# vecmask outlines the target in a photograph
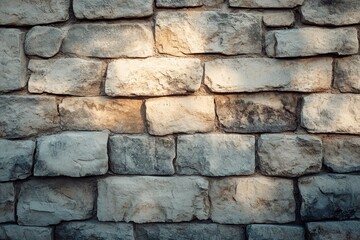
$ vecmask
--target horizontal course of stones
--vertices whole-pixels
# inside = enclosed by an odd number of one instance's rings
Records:
[[[344,239],[360,240],[360,57],[359,53],[360,1],[352,0],[111,0],[49,0],[37,1],[13,0],[0,2],[0,239],[124,239],[128,240],[163,239],[247,239],[251,240],[272,239]]]

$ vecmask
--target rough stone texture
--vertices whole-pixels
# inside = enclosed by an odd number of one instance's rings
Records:
[[[112,96],[156,96],[182,94],[191,93],[197,91],[200,87],[203,74],[203,69],[199,59],[163,58],[150,58],[146,59],[122,59],[111,62],[108,66],[105,88],[106,94]]]
[[[301,114],[301,124],[310,132],[318,132],[341,133],[360,133],[360,96],[352,94],[313,94],[308,96],[304,97],[304,102]]]
[[[136,227],[137,237],[138,240],[149,240],[153,239],[170,240],[176,239],[179,240],[193,240],[206,239],[213,240],[217,239],[226,240],[245,240],[245,232],[243,228],[239,226],[226,225],[222,225],[211,223],[180,223],[178,224],[152,224],[140,225]]]
[[[178,136],[177,148],[176,169],[178,174],[188,175],[199,174],[209,176],[247,175],[253,174],[255,170],[255,136],[240,135],[220,134],[212,134],[207,134],[185,135]]]
[[[293,12],[291,11],[283,11],[281,12],[265,12],[263,16],[263,21],[266,26],[271,27],[280,27],[289,26],[293,25],[295,21],[295,17]]]
[[[13,0],[9,1],[5,0],[0,2],[0,25],[28,25],[45,24],[49,23],[65,21],[69,18],[69,14],[70,0],[37,0],[33,1],[23,0]]]
[[[121,174],[130,174],[153,175],[170,175],[174,174],[173,161],[175,157],[175,141],[173,137],[154,137],[146,135],[117,135],[110,137],[109,146],[110,168],[114,173]]]
[[[306,0],[301,8],[301,11],[304,22],[309,23],[320,25],[335,25],[360,24],[360,2],[356,0],[339,0],[335,1],[313,0]]]
[[[209,215],[208,186],[208,182],[200,177],[155,177],[146,176],[142,177],[110,177],[99,180],[98,185],[97,217],[101,221],[132,221],[137,223],[154,222],[174,222],[189,221],[193,219],[206,220]]]
[[[77,58],[61,58],[63,59],[40,60],[30,60],[28,68],[32,71],[29,82],[29,92],[34,93],[41,93],[45,92],[50,93],[83,96],[91,96],[100,94],[100,84],[105,71],[104,64],[97,60],[85,60]]]
[[[250,177],[233,177],[221,179],[216,179],[211,181],[209,194],[211,202],[211,219],[216,222],[222,223],[233,224],[264,223],[283,223],[295,221],[295,201],[293,193],[293,184],[292,180],[288,179],[273,178],[261,176],[252,176]]]
[[[307,135],[295,135],[273,134],[266,134],[261,136],[258,142],[258,148],[259,164],[261,172],[266,175],[284,176],[289,177],[294,177],[306,174],[320,172],[322,165],[322,160],[323,156],[322,151],[322,142],[320,138]]]
[[[331,88],[332,76],[332,58],[317,58],[297,60],[281,60],[265,58],[239,58],[235,59],[218,59],[205,63],[205,84],[214,92],[250,92],[276,90],[277,91],[294,91],[307,92],[327,90]]]
[[[95,185],[89,181],[63,178],[61,179],[56,178],[54,179],[32,180],[22,184],[17,205],[18,224],[23,225],[47,226],[53,224],[57,224],[62,221],[79,220],[86,219],[92,217],[95,200]]]
[[[35,142],[31,140],[25,140],[11,141],[2,139],[4,140],[0,140],[0,181],[10,181],[20,179],[24,179],[31,175],[31,173],[33,162],[33,156],[35,148]]]
[[[125,223],[103,223],[95,221],[82,221],[78,222],[71,222],[63,223],[56,228],[55,237],[59,240],[66,240],[70,239],[85,240],[91,239],[102,240],[134,240],[133,225]]]
[[[34,170],[34,176],[59,176],[61,175],[76,177],[105,174],[108,169],[108,157],[107,152],[108,132],[63,132],[63,133],[37,138],[36,159]]]
[[[23,46],[24,38],[24,33],[19,30],[15,29],[0,29],[0,92],[6,92],[20,89],[24,87],[27,83],[26,74],[26,58],[24,52]],[[0,16],[1,14],[1,6],[6,1],[0,1]]]
[[[71,26],[63,42],[62,50],[66,53],[72,53],[83,56],[106,58],[131,57],[148,57],[153,55],[154,51],[153,47],[154,43],[153,34],[150,23],[121,23],[111,24],[103,23],[104,24],[95,23],[91,24],[76,24]]]
[[[7,182],[9,183],[0,183],[0,223],[4,222],[8,222],[15,221],[15,190],[14,186],[12,182]],[[0,228],[0,238],[1,236],[1,226]]]
[[[190,96],[188,97],[174,97],[170,98],[168,97],[146,100],[145,104],[146,108],[146,117],[149,128],[149,133],[156,135],[165,135],[178,132],[183,133],[208,132],[213,130],[215,126],[214,98],[210,96]]]
[[[30,136],[40,134],[38,133],[53,131],[58,129],[59,121],[56,102],[54,97],[26,96],[0,96],[0,137],[14,138]]]
[[[229,3],[230,7],[254,8],[293,8],[297,6],[302,4],[305,0],[229,0]]]
[[[152,15],[153,11],[153,0],[108,0],[106,1],[102,0],[74,0],[73,7],[76,18],[83,19],[83,18],[90,19],[109,19],[122,18],[143,17]]]
[[[53,228],[51,227],[37,227],[21,226],[13,224],[4,224],[0,225],[0,239],[13,240],[11,239],[18,240],[16,239],[29,240],[33,239],[40,240],[53,240]]]
[[[301,205],[301,213],[302,219],[306,221],[311,220],[317,220],[333,218],[334,219],[345,219],[360,218],[360,175],[329,174],[323,174],[323,175],[303,177],[299,179],[299,186],[302,204]]]
[[[343,173],[356,171],[360,171],[360,138],[356,137],[329,137],[323,139],[324,147],[324,164],[333,171]]]
[[[315,55],[332,53],[340,55],[349,55],[358,53],[359,45],[356,28],[344,28],[330,29],[313,27],[301,28],[303,29],[277,30],[268,32],[265,39],[266,43],[266,52],[271,57],[279,57],[277,58],[288,57],[315,56]]]
[[[177,8],[184,7],[198,7],[203,5],[204,1],[205,0],[156,0],[156,6],[159,7]]]
[[[360,239],[360,221],[335,221],[333,222],[315,222],[307,223],[306,226],[308,230],[308,234],[311,239],[318,240],[353,240]]]
[[[302,226],[283,226],[279,225],[261,224],[253,224],[247,226],[247,230],[248,240],[264,240],[281,239],[286,240],[284,239],[301,240],[305,240],[305,232]]]
[[[342,92],[349,92],[360,93],[360,57],[359,55],[355,55],[355,56],[338,59],[335,60],[334,77],[334,83],[335,87],[339,89]]]
[[[203,53],[220,53],[228,55],[232,55],[250,53],[261,53],[261,21],[260,16],[247,13],[234,14],[224,13],[220,13],[213,11],[206,11],[202,12],[194,11],[180,11],[176,12],[158,12],[156,19],[156,26],[155,30],[157,49],[162,53],[167,53],[173,55],[177,55]]]
[[[295,130],[297,125],[296,122],[296,115],[297,97],[293,95],[287,94],[263,93],[262,94],[244,95],[233,95],[217,96],[215,100],[216,104],[216,111],[220,122],[226,132],[238,132],[242,133],[255,132],[278,132],[291,130]]]
[[[140,133],[144,132],[144,121],[141,114],[142,100],[110,99],[99,97],[89,97],[87,98],[65,98],[59,106],[59,109],[61,117],[61,123],[64,129],[71,130],[101,130],[108,129],[113,132],[120,133]]]
[[[30,29],[26,35],[25,44],[25,51],[27,55],[35,55],[41,57],[49,58],[55,55],[59,52],[61,45],[63,39],[65,35],[61,29],[53,27],[41,26],[36,26]]]

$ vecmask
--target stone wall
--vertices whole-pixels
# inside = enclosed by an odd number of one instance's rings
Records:
[[[0,239],[124,239],[128,240],[163,239],[238,239],[317,239],[360,240],[360,57],[359,53],[360,1],[354,0],[51,0],[5,0],[0,3]]]

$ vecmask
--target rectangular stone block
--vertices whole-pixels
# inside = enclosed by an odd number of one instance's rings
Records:
[[[118,23],[112,24],[102,23],[94,23],[90,24],[73,24],[68,31],[68,33],[63,42],[62,49],[63,53],[71,53],[83,56],[106,58],[133,57],[148,57],[154,54],[154,42],[153,33],[151,28],[151,24],[145,23]]]
[[[288,57],[295,57],[312,56],[331,53],[339,55],[349,55],[358,53],[359,47],[358,33],[356,28],[340,28],[332,29],[313,27],[305,27],[307,28],[284,30],[277,30],[268,32],[265,39],[267,56],[279,58]]]
[[[234,14],[228,13],[221,13],[214,11],[206,11],[202,12],[196,11],[178,11],[176,12],[159,12],[156,17],[156,25],[155,29],[156,43],[159,52],[174,55],[194,54],[203,53],[221,53],[227,55],[233,55],[251,53],[261,53],[262,46],[261,45],[262,34],[261,19],[260,15],[256,15],[247,13]]]
[[[209,215],[208,183],[205,179],[198,177],[158,177],[143,176],[139,177],[110,177],[99,180],[98,185],[97,218],[101,221],[132,221],[136,223],[155,222],[176,222],[189,221],[193,219],[206,220]]]
[[[360,56],[358,55],[357,55],[349,57],[341,58],[335,60],[334,75],[334,83],[335,87],[339,89],[342,92],[347,92],[360,93]]]
[[[49,240],[53,240],[53,228],[51,227],[39,227],[21,226],[14,224],[0,224],[0,239],[15,239],[13,240],[20,239],[24,239]]]
[[[360,217],[360,175],[329,174],[323,174],[321,175],[304,177],[300,178],[298,182],[301,196],[301,216],[304,221],[308,221],[326,219],[341,219],[339,220],[358,218]]]
[[[146,111],[146,118],[149,128],[149,133],[155,135],[165,135],[175,133],[186,133],[205,132],[209,132],[213,130],[215,126],[215,118],[214,99],[210,96],[190,96],[188,97],[169,97],[150,99],[145,101]]]
[[[252,8],[293,8],[299,5],[303,5],[304,0],[229,0],[229,3],[230,7]]]
[[[266,26],[271,27],[284,27],[293,25],[295,21],[295,16],[293,11],[287,10],[289,11],[273,11],[265,12],[263,15],[263,22]]]
[[[211,204],[211,219],[216,222],[230,224],[268,223],[283,223],[295,221],[295,201],[293,193],[293,182],[289,179],[273,178],[261,176],[253,176],[249,177],[234,177],[211,180],[209,193]]]
[[[246,92],[269,91],[288,91],[311,92],[326,90],[331,88],[332,78],[332,58],[318,58],[295,60],[281,60],[265,58],[238,58],[236,59],[219,59],[211,61],[205,63],[205,84],[209,87],[212,92]]]
[[[299,226],[276,225],[266,224],[252,224],[247,226],[247,230],[248,240],[255,240],[276,239],[284,239],[301,240],[305,240],[305,231],[303,227]]]
[[[310,132],[339,133],[351,133],[356,134],[360,133],[360,96],[353,94],[329,94],[326,93],[322,94],[314,94],[304,97],[304,101],[301,114],[301,125]]]
[[[156,0],[156,6],[159,7],[173,8],[190,7],[198,7],[203,6],[204,2],[204,0]]]
[[[311,239],[322,240],[338,240],[342,239],[347,240],[353,240],[360,239],[360,221],[331,221],[326,222],[314,222],[306,223],[306,227],[308,231],[308,234]]]
[[[191,175],[198,174],[208,176],[251,175],[255,170],[255,137],[246,135],[220,134],[214,133],[212,134],[180,135],[177,139],[177,147],[176,170],[178,174],[185,175]]]
[[[9,183],[0,183],[0,223],[7,222],[11,222],[15,221],[15,190],[14,186],[12,182],[7,182]],[[1,230],[0,232],[0,238],[1,236]],[[1,229],[1,224],[0,226],[0,231]]]
[[[59,106],[59,109],[61,117],[61,123],[64,129],[69,130],[102,130],[107,129],[113,132],[120,133],[140,133],[144,132],[144,121],[141,112],[142,104],[142,100],[111,99],[99,97],[90,97],[86,98],[65,98]]]

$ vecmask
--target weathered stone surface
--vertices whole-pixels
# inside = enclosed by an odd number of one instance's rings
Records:
[[[139,133],[144,132],[144,121],[141,114],[142,100],[109,99],[98,97],[89,97],[87,98],[65,98],[59,106],[59,109],[61,117],[61,123],[64,129],[71,130],[101,130],[108,129],[113,132],[120,133]]]
[[[15,221],[15,190],[14,186],[12,182],[8,182],[10,183],[0,183],[0,223],[4,222],[8,222]],[[0,232],[0,236],[1,238],[1,234]]]
[[[189,221],[195,218],[202,220],[208,219],[209,213],[208,188],[208,182],[202,178],[198,177],[156,177],[145,176],[141,177],[110,177],[99,180],[98,185],[97,218],[101,221],[132,221],[137,223],[152,222],[174,222]]]
[[[165,135],[178,132],[185,133],[204,132],[208,132],[213,130],[215,126],[215,118],[214,101],[213,97],[207,96],[191,96],[187,97],[178,97],[150,99],[145,101],[146,111],[146,118],[149,125],[149,133],[156,135]]]
[[[224,134],[197,134],[195,135],[184,135],[178,136],[177,148],[176,169],[177,173],[187,175],[199,174],[209,176],[247,175],[253,174],[255,170],[255,136]]]
[[[360,239],[360,221],[334,221],[332,222],[315,222],[307,223],[306,225],[310,238],[316,240],[353,240]]]
[[[336,25],[359,24],[360,22],[360,2],[356,0],[339,0],[335,1],[313,0],[306,0],[301,8],[301,11],[303,19],[306,23],[312,23],[320,25]]]
[[[66,53],[72,53],[83,56],[106,58],[131,57],[148,57],[154,54],[154,42],[152,29],[150,24],[146,23],[129,23],[107,24],[91,23],[93,24],[76,24],[71,26],[63,42],[62,51]]]
[[[293,8],[297,6],[302,4],[305,0],[229,0],[229,3],[230,7],[254,8]]]
[[[278,132],[291,130],[295,130],[297,125],[296,122],[296,115],[297,97],[293,95],[287,94],[263,93],[262,94],[246,95],[232,95],[218,96],[215,98],[216,106],[216,111],[221,124],[226,132],[238,132],[242,133],[253,132]]]
[[[155,96],[183,94],[194,92],[200,88],[203,73],[203,69],[199,59],[163,58],[149,58],[147,59],[122,59],[111,62],[108,66],[107,75],[105,85],[105,91],[107,95],[114,96]]]
[[[90,181],[70,179],[65,178],[61,179],[56,179],[36,180],[32,180],[22,184],[17,205],[18,224],[25,225],[46,226],[60,223],[61,221],[80,220],[92,217],[95,198],[95,185]]]
[[[301,124],[310,132],[318,132],[341,133],[360,133],[360,96],[352,94],[313,94],[305,97],[301,115]]]
[[[291,11],[282,11],[280,12],[265,12],[263,16],[263,21],[266,26],[271,27],[278,27],[289,26],[293,25],[295,21],[295,17],[293,12]]]
[[[121,174],[131,174],[154,175],[170,175],[174,174],[173,161],[175,157],[175,141],[173,137],[154,137],[146,135],[117,135],[110,137],[109,146],[110,168],[114,173]]]
[[[211,219],[216,222],[222,223],[233,224],[264,223],[283,223],[295,221],[295,201],[293,193],[293,184],[292,180],[288,179],[273,178],[261,176],[253,176],[251,177],[232,177],[220,179],[216,179],[211,181],[209,194],[211,202]]]
[[[0,226],[0,239],[7,239],[11,240],[24,239],[48,240],[53,240],[53,228],[51,227],[39,227],[21,226],[14,224],[3,224],[1,225]]]
[[[344,28],[330,29],[313,27],[301,28],[303,29],[277,30],[268,32],[265,39],[266,43],[266,51],[269,56],[278,58],[287,57],[313,56],[321,54],[325,54],[332,53],[340,55],[349,55],[358,53],[359,45],[356,28]]]
[[[247,226],[247,231],[248,239],[251,240],[263,240],[280,239],[305,240],[305,232],[303,227],[299,226],[288,226],[264,224],[253,224]]]
[[[296,60],[281,60],[265,58],[238,58],[236,59],[218,59],[205,63],[205,84],[214,92],[250,92],[276,90],[277,91],[290,91],[311,92],[325,90],[331,88],[332,76],[332,58],[316,58]]]
[[[126,240],[134,240],[133,225],[126,223],[111,223],[109,222],[105,223],[94,221],[80,221],[78,222],[71,222],[63,223],[56,227],[55,237],[59,240],[66,240],[70,239],[85,240],[89,239],[106,240],[119,240],[117,239]]]
[[[177,224],[155,224],[137,225],[136,232],[139,240],[161,239],[162,240],[171,240],[175,239],[180,240],[193,240],[206,239],[213,240],[211,239],[231,240],[235,239],[240,240],[245,240],[245,232],[243,228],[239,226],[229,225],[223,225],[211,223],[181,223]]]
[[[31,175],[31,170],[33,163],[33,155],[35,148],[35,142],[31,140],[22,140],[14,141],[4,140],[0,140],[0,181],[10,181],[18,179],[24,179]]]
[[[15,90],[23,88],[27,84],[26,73],[26,58],[24,52],[23,46],[24,38],[24,33],[19,30],[15,29],[0,29],[0,92],[6,92]],[[0,5],[0,13],[1,11],[1,5],[5,2],[1,0]]]
[[[258,148],[259,164],[261,172],[266,175],[293,177],[299,176],[305,174],[320,172],[322,165],[322,142],[320,138],[307,135],[296,135],[274,134],[263,134],[258,141]]]
[[[76,177],[105,174],[108,169],[108,157],[107,152],[108,132],[63,132],[63,133],[37,138],[36,159],[34,170],[34,176],[59,176],[61,175]]]
[[[83,18],[90,19],[109,19],[122,18],[143,17],[152,15],[153,11],[153,0],[106,0],[108,1],[100,0],[73,0],[73,7],[76,18],[83,19]]]
[[[356,171],[360,171],[360,138],[356,137],[329,137],[323,139],[324,147],[324,164],[333,171],[343,173]]]
[[[339,89],[342,92],[349,92],[360,93],[360,57],[359,55],[355,55],[355,56],[338,59],[335,60],[334,77],[334,83],[335,87]]]
[[[323,174],[323,175],[303,177],[299,179],[299,186],[302,204],[301,205],[301,213],[302,219],[306,221],[310,220],[333,219],[345,219],[360,218],[360,175],[329,174]]]
[[[261,21],[260,16],[247,13],[234,14],[224,13],[220,13],[213,11],[197,12],[199,11],[179,11],[177,12],[158,12],[156,19],[156,26],[155,31],[157,48],[162,53],[167,53],[173,55],[193,54],[202,53],[220,53],[228,55],[232,55],[248,53],[261,53]]]
[[[182,7],[198,7],[203,5],[204,1],[205,0],[156,0],[156,6],[159,7],[177,8]]]
[[[45,132],[58,130],[59,120],[55,98],[51,97],[31,96],[0,96],[0,137],[14,138],[30,136]]]

